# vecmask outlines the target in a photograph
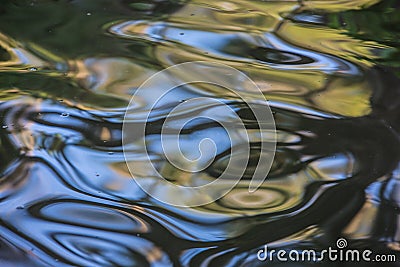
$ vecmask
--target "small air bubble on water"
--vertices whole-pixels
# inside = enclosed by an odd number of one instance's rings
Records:
[[[91,16],[91,13],[89,12],[86,13],[87,16]]]
[[[69,117],[69,113],[63,113],[59,116],[64,117]]]

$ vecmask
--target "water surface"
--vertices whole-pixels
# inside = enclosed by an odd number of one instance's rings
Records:
[[[396,254],[400,260],[400,173],[399,169],[400,149],[400,74],[399,70],[400,6],[396,0],[290,1],[195,0],[113,1],[55,1],[45,0],[19,1],[3,0],[0,5],[0,199],[0,266],[262,266],[267,263],[257,261],[256,252],[266,244],[275,249],[319,249],[334,245],[338,237],[345,237],[353,248],[368,248],[380,253]],[[247,193],[248,184],[260,151],[257,135],[251,141],[252,157],[241,182],[226,196],[208,205],[192,208],[178,208],[158,202],[143,192],[134,181],[125,164],[121,133],[125,109],[136,89],[151,75],[172,65],[197,60],[227,64],[244,72],[260,87],[273,112],[277,129],[277,150],[271,171],[260,189],[251,198]],[[206,137],[214,137],[218,145],[218,153],[212,164],[197,176],[184,176],[180,173],[170,173],[172,180],[214,179],[222,172],[230,148],[222,127],[205,120],[194,120],[183,132],[184,146],[189,149]],[[248,113],[248,107],[217,86],[191,85],[180,88],[166,101],[170,108],[192,97],[207,96],[223,101],[244,118],[250,135],[257,122]],[[148,136],[151,141],[151,155],[161,166],[167,162],[159,150],[160,129],[168,110],[160,109],[155,113]],[[142,163],[143,155],[132,147],[127,156],[137,165],[136,179],[148,179],[148,174]],[[318,264],[303,262],[295,266],[313,266]],[[249,90],[245,84],[236,90]],[[162,193],[169,194],[168,190],[159,187]],[[270,265],[293,265],[275,262]],[[321,263],[325,266],[341,263]]]

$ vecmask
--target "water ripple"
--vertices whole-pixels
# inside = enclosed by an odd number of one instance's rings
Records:
[[[395,1],[360,0],[322,1],[177,1],[169,0],[133,1],[117,0],[104,6],[94,1],[33,1],[29,3],[6,1],[0,6],[0,241],[2,266],[258,266],[256,252],[266,244],[273,249],[319,249],[334,245],[337,237],[345,237],[353,247],[399,254],[399,176],[400,146],[398,57],[399,31],[396,23],[399,9]],[[168,127],[174,131],[182,118],[193,119],[182,130],[182,149],[191,157],[199,154],[193,148],[205,137],[212,136],[216,140],[215,159],[200,173],[177,172],[165,158],[160,148],[160,136],[167,114],[179,104],[194,97],[211,97],[230,107],[244,121],[246,133],[250,139],[250,160],[240,182],[223,198],[204,206],[188,208],[173,207],[149,197],[134,181],[126,165],[122,145],[122,126],[126,105],[142,82],[158,71],[175,64],[195,60],[219,62],[241,70],[254,80],[268,100],[276,123],[278,144],[271,171],[259,190],[251,195],[247,189],[261,153],[261,137],[256,130],[258,124],[245,104],[232,93],[213,85],[195,84],[181,86],[165,97],[151,113],[147,134],[149,153],[158,169],[168,175],[171,182],[194,185],[215,180],[226,168],[231,146],[222,127],[209,120],[195,119],[196,114],[208,114],[212,119],[230,120],[228,115],[201,102],[170,118]],[[158,193],[183,199],[157,180],[143,162],[145,155],[141,146],[134,142],[126,150],[126,159],[134,164],[134,177],[153,183]],[[135,104],[125,122],[133,129],[145,120],[144,115],[159,87],[155,86],[147,96],[134,98]],[[256,97],[246,82],[238,82],[234,89],[251,97]],[[170,74],[174,81],[185,81],[185,74]],[[222,73],[208,73],[215,81]],[[206,193],[212,195],[221,189],[217,187]]]

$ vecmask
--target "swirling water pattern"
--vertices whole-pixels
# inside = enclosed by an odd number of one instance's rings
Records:
[[[300,250],[333,246],[338,237],[346,237],[351,246],[400,255],[400,208],[399,133],[400,129],[399,26],[400,8],[397,1],[362,0],[322,1],[244,1],[240,0],[218,1],[131,0],[102,1],[18,1],[4,0],[0,5],[0,143],[0,206],[0,266],[260,266],[255,253],[266,244],[276,248]],[[258,137],[250,133],[256,124],[247,107],[226,91],[214,86],[192,85],[179,88],[167,102],[169,109],[192,97],[211,96],[229,105],[243,118],[251,138],[252,158],[240,183],[224,197],[208,205],[192,208],[177,208],[156,201],[143,192],[133,180],[126,166],[122,148],[122,125],[125,109],[132,95],[142,82],[158,71],[175,64],[197,60],[222,63],[241,70],[254,80],[268,100],[276,121],[278,144],[272,169],[262,187],[249,197],[246,190],[260,151]],[[171,178],[212,180],[223,171],[229,148],[222,128],[208,121],[194,120],[183,132],[188,149],[210,134],[218,138],[218,154],[214,162],[198,176],[170,172]],[[148,134],[152,142],[151,156],[162,165],[165,160],[159,154],[157,140],[167,109],[156,111]],[[142,163],[144,155],[134,147],[128,147],[128,157],[137,165],[136,176],[145,179],[148,174]],[[236,89],[252,94],[245,83]],[[144,98],[137,100],[139,105],[147,104]],[[302,261],[301,266],[317,265]]]

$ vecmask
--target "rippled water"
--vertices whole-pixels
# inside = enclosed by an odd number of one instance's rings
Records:
[[[0,185],[1,207],[0,266],[258,266],[266,264],[257,260],[256,252],[266,244],[275,249],[319,249],[334,245],[338,237],[345,237],[351,247],[372,249],[376,252],[397,254],[400,260],[400,149],[400,52],[400,5],[396,0],[288,1],[195,0],[111,1],[55,1],[45,0],[19,1],[3,0],[0,5],[0,112],[1,116],[0,141]],[[273,112],[277,130],[277,150],[270,174],[259,190],[251,196],[247,193],[248,176],[252,174],[254,161],[250,162],[241,182],[226,196],[210,204],[198,207],[180,208],[158,202],[144,193],[131,177],[124,159],[121,134],[125,109],[132,95],[142,82],[156,72],[178,63],[198,60],[221,63],[237,68],[253,79],[263,92]],[[199,174],[200,178],[170,172],[171,179],[213,179],[222,171],[229,146],[225,142],[223,128],[208,121],[199,120],[187,125],[184,135],[187,148],[206,136],[218,137],[218,154],[211,166]],[[193,84],[176,91],[167,101],[170,107],[195,96],[208,96],[225,102],[246,118],[247,107],[221,88]],[[147,171],[141,164],[141,154],[132,148],[127,155],[137,166],[137,179],[146,179]],[[162,109],[155,116],[149,136],[158,137],[164,114]],[[152,155],[161,164],[165,162],[154,141]],[[259,144],[254,135],[251,157],[258,158]],[[317,264],[303,262],[288,266],[313,266]],[[255,122],[250,116],[246,122],[250,131]],[[244,84],[239,90],[247,91]]]

